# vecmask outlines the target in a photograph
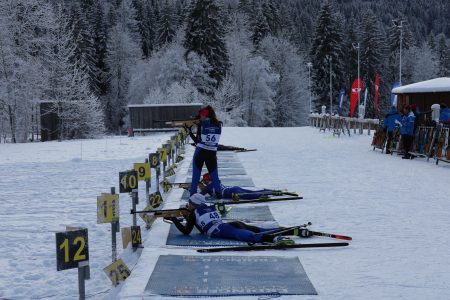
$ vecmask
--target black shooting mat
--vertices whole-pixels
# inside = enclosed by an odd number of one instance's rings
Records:
[[[168,296],[194,296],[192,297],[270,295],[318,295],[304,270],[302,265],[297,257],[253,256],[195,256],[173,255],[160,255],[145,290],[153,294]]]
[[[200,247],[223,246],[230,246],[247,245],[247,243],[235,240],[227,239],[216,238],[212,238],[206,235],[200,233],[195,226],[190,235],[184,235],[178,230],[174,224],[171,224],[169,232],[166,243],[167,245],[184,246]],[[247,224],[265,228],[274,228],[279,227],[278,222],[247,222]]]

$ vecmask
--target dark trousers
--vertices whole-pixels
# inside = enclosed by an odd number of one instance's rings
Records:
[[[220,193],[221,189],[218,172],[217,165],[217,160],[216,151],[212,151],[208,150],[198,147],[197,146],[194,153],[193,162],[193,170],[192,181],[190,191],[191,196],[197,192],[198,184],[200,180],[201,173],[204,163],[207,168],[210,175],[213,186],[216,193]]]
[[[390,153],[391,142],[393,137],[394,133],[393,131],[388,131],[387,134],[386,149],[386,153]]]
[[[404,151],[404,155],[405,157],[409,157],[410,156],[409,152],[411,149],[413,138],[413,136],[409,135],[402,135]]]

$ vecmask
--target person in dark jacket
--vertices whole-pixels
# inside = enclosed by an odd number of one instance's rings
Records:
[[[396,106],[392,106],[390,111],[386,114],[383,125],[383,127],[387,132],[386,153],[386,154],[390,154],[391,153],[389,149],[390,144],[393,137],[393,134],[394,130],[399,124],[401,120],[401,117],[397,110]]]
[[[403,117],[402,117],[400,133],[402,136],[403,145],[404,149],[404,154],[403,159],[409,159],[412,157],[409,153],[412,144],[414,132],[415,116],[411,109],[409,105],[408,105],[403,108]]]

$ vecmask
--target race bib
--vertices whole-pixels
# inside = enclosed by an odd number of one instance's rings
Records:
[[[199,226],[203,229],[205,229],[205,227],[211,227],[208,225],[216,223],[221,221],[221,218],[218,212],[214,210],[215,211],[207,212],[199,216],[197,216],[197,222]]]
[[[219,141],[220,137],[220,134],[202,134],[201,137],[202,142],[208,145],[217,145]]]

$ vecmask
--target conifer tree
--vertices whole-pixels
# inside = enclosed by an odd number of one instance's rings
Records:
[[[266,37],[270,31],[270,29],[268,25],[265,17],[262,11],[262,7],[258,5],[258,7],[255,19],[252,25],[252,30],[253,32],[251,37],[252,41],[256,48],[258,48],[260,41]]]
[[[332,98],[334,102],[343,83],[342,74],[342,34],[339,30],[339,26],[333,13],[333,9],[330,3],[326,2],[322,7],[318,17],[312,45],[310,55],[313,65],[312,70],[313,90],[316,97],[315,104],[317,108],[325,104],[329,109],[330,97],[330,64],[331,62],[332,92]]]
[[[158,47],[162,47],[166,44],[171,43],[175,35],[175,31],[176,25],[174,22],[174,15],[171,7],[167,1],[166,1],[161,13],[159,21],[157,25],[157,43]]]
[[[371,12],[365,14],[363,20],[363,30],[361,48],[361,76],[365,85],[369,92],[366,105],[366,117],[374,117],[374,105],[373,98],[375,77],[377,73],[380,75],[381,68],[385,51],[384,46],[383,38],[380,32],[378,22]]]
[[[209,73],[210,77],[216,80],[219,84],[226,75],[229,68],[229,60],[224,41],[224,34],[223,27],[220,21],[220,8],[211,0],[197,0],[192,3],[188,19],[184,43],[186,50],[186,58],[190,52],[194,52],[201,56],[205,56],[212,69]]]

